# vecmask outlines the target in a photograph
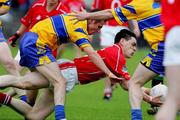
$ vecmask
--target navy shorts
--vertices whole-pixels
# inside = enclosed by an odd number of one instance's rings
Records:
[[[159,42],[157,45],[157,49],[151,49],[149,53],[141,60],[141,64],[143,65],[152,71],[160,75],[164,75],[164,68],[163,64],[164,52],[164,42]]]

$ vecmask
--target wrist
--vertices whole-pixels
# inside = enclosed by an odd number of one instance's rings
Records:
[[[17,38],[21,37],[19,36],[21,35],[17,32],[13,35]]]

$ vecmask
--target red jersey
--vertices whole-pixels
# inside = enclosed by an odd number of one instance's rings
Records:
[[[121,46],[116,44],[114,45],[110,47],[105,48],[98,51],[97,52],[101,57],[105,63],[106,65],[115,75],[120,76],[120,75],[124,77],[128,80],[131,78],[127,72],[126,65],[126,61],[122,52]],[[97,67],[89,58],[88,56],[86,56],[79,58],[75,58],[74,61],[75,65],[77,69],[78,77],[78,79],[81,84],[85,84],[91,82],[96,81],[106,76],[104,72]]]
[[[82,0],[62,0],[62,2],[65,6],[69,8],[69,10],[74,11],[72,10],[77,11],[81,11],[81,7],[85,8],[86,6],[84,1]]]
[[[34,2],[29,10],[26,15],[22,18],[21,19],[21,23],[25,25],[27,27],[28,27],[27,31],[33,27],[31,26],[34,26],[37,22],[46,18],[54,15],[68,13],[69,11],[67,7],[62,4],[62,2],[59,2],[55,9],[51,10],[53,11],[48,12],[46,9],[47,0],[38,0]]]
[[[180,25],[180,15],[179,11],[180,12],[179,8],[180,4],[180,0],[162,0],[162,22],[164,23],[166,32],[174,26],[179,25]]]
[[[121,7],[132,1],[133,0],[94,0],[93,5],[92,3],[92,8],[90,9],[100,9],[101,10],[114,8]],[[111,19],[113,20],[108,20],[107,23],[107,25],[114,26],[118,26],[119,25],[116,21],[115,19]],[[127,22],[126,24],[123,25],[127,26]]]

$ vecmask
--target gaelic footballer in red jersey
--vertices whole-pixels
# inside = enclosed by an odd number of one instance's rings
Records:
[[[126,23],[124,23],[124,24],[120,26],[116,21],[115,19],[111,19],[110,21],[109,19],[100,31],[100,46],[103,48],[113,45],[114,41],[113,41],[115,37],[116,33],[117,33],[122,29],[129,29],[127,28],[128,24]],[[131,1],[132,0],[94,0],[92,4],[92,5],[91,9],[93,10],[94,9],[98,9],[103,10],[107,9],[120,7],[125,5]],[[104,99],[106,100],[110,100],[110,99],[112,95],[112,88],[110,84],[110,80],[106,79],[105,82],[104,95]]]

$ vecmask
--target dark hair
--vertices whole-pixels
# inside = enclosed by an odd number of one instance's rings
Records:
[[[131,39],[131,37],[135,37],[133,38],[137,39],[136,35],[132,32],[126,29],[123,29],[117,33],[114,40],[114,43],[118,43],[121,39],[122,38],[126,39],[127,40]]]

